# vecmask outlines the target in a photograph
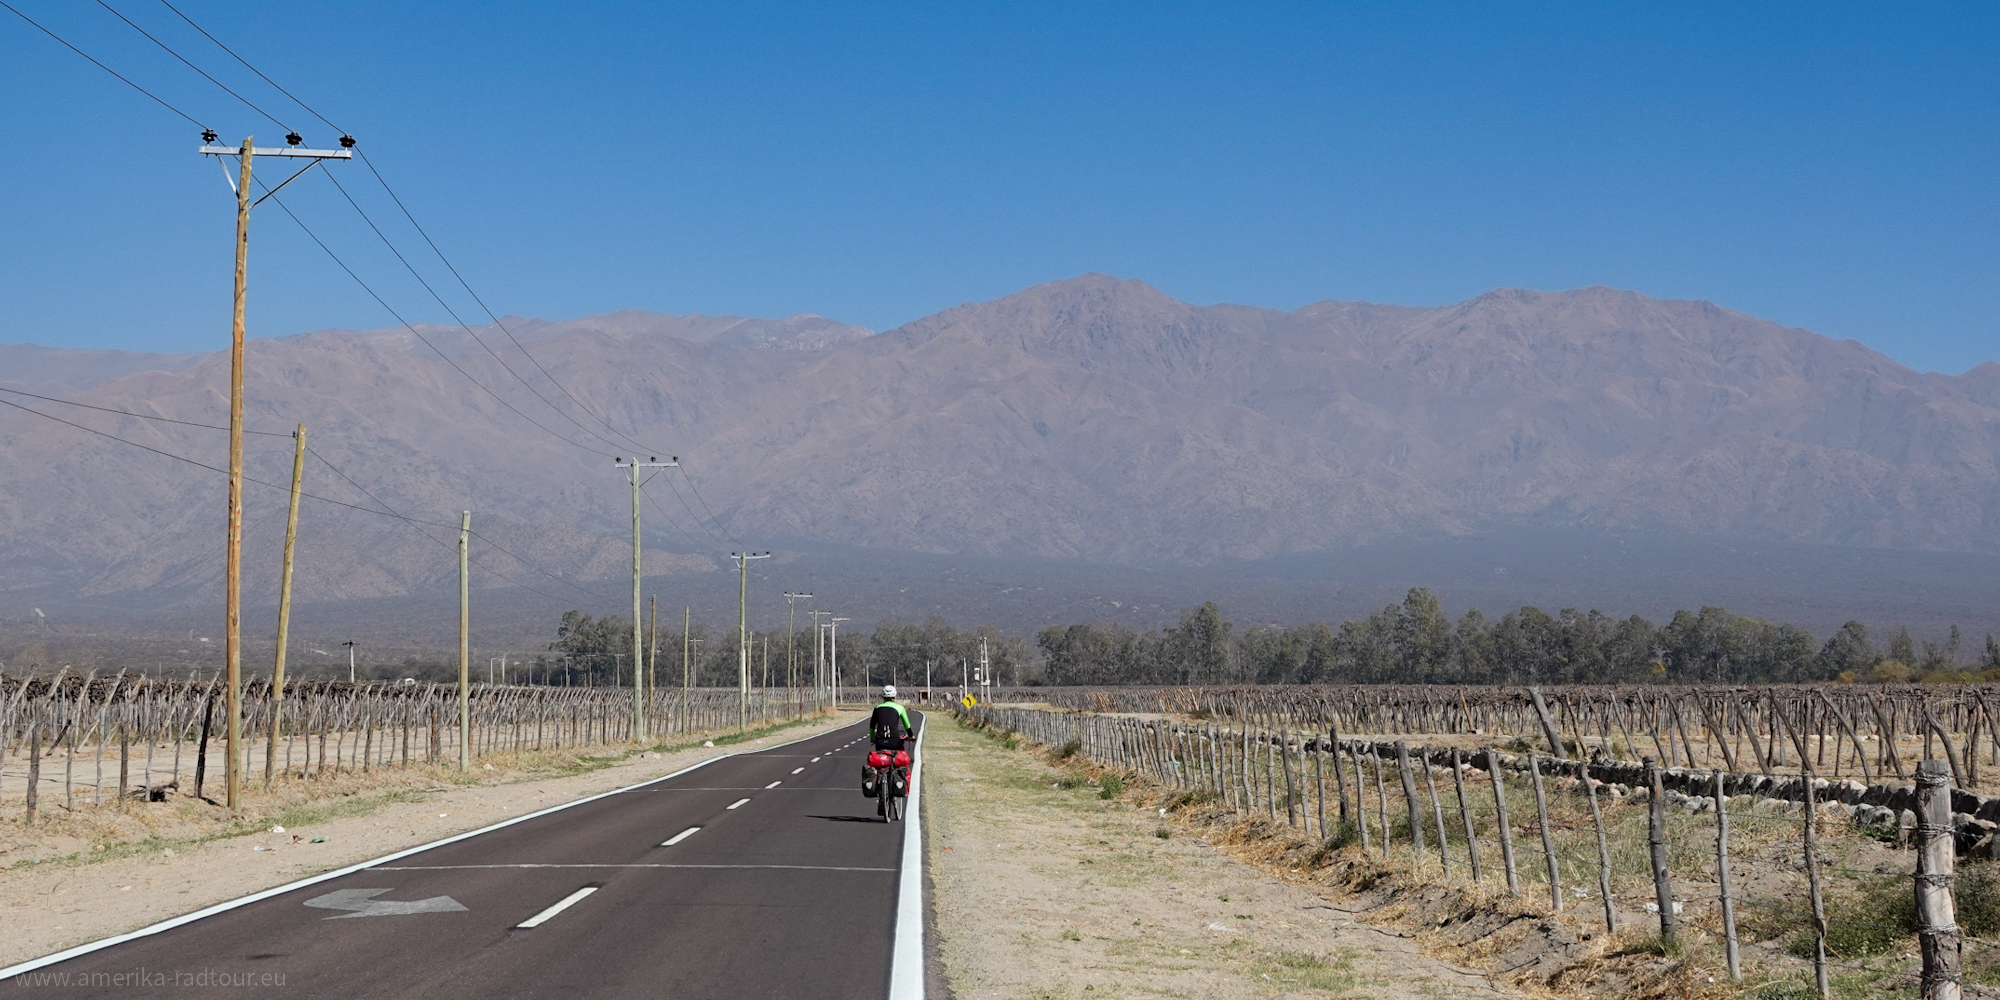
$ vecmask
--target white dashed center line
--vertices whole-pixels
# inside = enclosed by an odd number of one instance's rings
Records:
[[[596,891],[597,887],[587,886],[576,891],[528,920],[515,926],[519,929],[532,929],[549,920]]]
[[[804,768],[800,767],[801,768],[795,768],[791,773],[795,775],[802,772]]]
[[[727,810],[734,810],[748,803],[751,799],[745,798],[737,801],[727,807]]]
[[[813,757],[808,763],[814,762],[818,762],[822,757]]]
[[[782,783],[782,779],[778,781],[774,781],[763,787],[767,789],[774,788],[778,786]]]
[[[663,842],[660,846],[673,846],[681,842],[700,830],[702,828],[698,827],[691,827],[677,834],[671,838]]]

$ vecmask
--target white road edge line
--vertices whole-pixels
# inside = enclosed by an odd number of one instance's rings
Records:
[[[525,921],[516,925],[516,929],[534,929],[596,891],[596,886],[586,886],[575,891],[558,902]]]
[[[782,779],[780,780],[772,782],[763,787],[767,790],[775,788],[782,784]]]
[[[571,801],[470,831],[223,902],[129,932],[92,942],[0,969],[1,980],[143,937],[154,935],[218,913],[224,912],[298,889],[332,880],[444,845],[467,839],[579,805],[675,778],[717,761],[738,755],[745,751],[733,751],[703,760],[673,773],[621,788]],[[764,749],[772,750],[817,738],[827,734],[816,734]]]
[[[679,864],[657,863],[519,863],[430,866],[384,866],[373,871],[431,871],[509,869],[652,869],[783,870],[874,872],[896,873],[900,869],[870,867],[755,864]]]
[[[924,758],[921,748],[928,726],[928,718],[921,712],[922,725],[918,732],[917,749],[911,771],[909,793],[904,824],[905,829],[892,956],[889,1000],[925,1000],[926,988],[924,942],[925,911],[923,899],[924,843],[921,831],[920,797],[922,792],[921,770]]]
[[[686,829],[663,842],[660,846],[665,847],[673,846],[681,842],[700,830],[700,826],[695,826]]]
[[[748,803],[751,800],[748,798],[744,798],[738,800],[727,807],[726,810],[734,810]]]

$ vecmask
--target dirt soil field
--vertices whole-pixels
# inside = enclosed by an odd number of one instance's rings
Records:
[[[648,780],[726,753],[771,746],[855,722],[859,713],[845,712],[838,716],[787,727],[726,747],[689,746],[664,752],[614,747],[587,748],[604,755],[553,777],[537,778],[501,771],[466,778],[487,783],[440,784],[437,773],[382,771],[373,787],[355,784],[330,789],[334,797],[267,810],[255,833],[215,815],[220,810],[188,800],[148,821],[127,816],[122,827],[95,823],[91,830],[24,831],[15,822],[2,831],[0,881],[0,913],[6,914],[7,933],[0,935],[0,967],[129,930],[259,890],[446,837],[579,798]],[[53,854],[56,844],[67,845],[76,853]]]
[[[938,714],[925,742],[925,809],[944,976],[957,1000],[1050,1000],[1091,997],[1254,997],[1485,998],[1517,996],[1486,977],[1427,957],[1411,937],[1359,923],[1332,889],[1286,884],[1159,817],[1139,811],[1079,775]]]

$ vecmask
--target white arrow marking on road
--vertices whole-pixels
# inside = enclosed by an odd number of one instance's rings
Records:
[[[416,901],[387,901],[370,898],[395,890],[387,888],[366,889],[356,888],[338,890],[304,901],[305,906],[317,908],[356,911],[334,915],[325,919],[338,919],[436,912],[460,912],[468,909],[450,896],[438,896]]]

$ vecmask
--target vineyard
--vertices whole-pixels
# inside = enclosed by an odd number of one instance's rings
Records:
[[[0,812],[33,823],[38,811],[54,807],[69,810],[214,794],[224,779],[221,675],[145,676],[122,673],[109,677],[92,675],[34,678],[0,675]],[[290,682],[276,698],[269,682],[250,681],[242,692],[248,785],[311,781],[326,775],[457,763],[458,693],[455,686],[415,683]],[[470,689],[468,740],[472,759],[528,751],[570,750],[730,729],[739,723],[739,694],[734,690],[655,691],[646,707],[645,733],[635,734],[631,689],[476,685]],[[791,719],[820,710],[809,691],[751,690],[746,711],[752,726]]]
[[[1666,765],[1764,774],[1812,772],[1822,776],[1909,781],[1916,761],[1944,755],[1959,789],[1978,789],[1981,754],[1989,767],[2000,768],[2000,688],[1982,685],[1869,685],[1731,687],[1593,687],[1509,688],[1478,686],[1297,686],[1172,688],[1014,688],[995,692],[995,701],[1038,702],[1057,707],[1106,713],[1149,713],[1236,721],[1253,726],[1347,733],[1444,735],[1467,747],[1500,734],[1529,735],[1589,756],[1631,761],[1649,755]]]
[[[963,713],[972,723],[1026,738],[1118,778],[1163,789],[1168,805],[1299,845],[1289,865],[1322,866],[1360,858],[1398,873],[1437,912],[1425,931],[1493,958],[1491,971],[1520,979],[1555,976],[1593,952],[1592,937],[1712,964],[1718,975],[1771,986],[1774,995],[1916,996],[1926,983],[1961,982],[1967,994],[2000,997],[2000,880],[1994,873],[2000,798],[1977,794],[1979,766],[2000,767],[1990,690],[1972,687],[1586,688],[1411,687],[1011,689]],[[1516,910],[1480,911],[1477,901],[1499,899]]]

